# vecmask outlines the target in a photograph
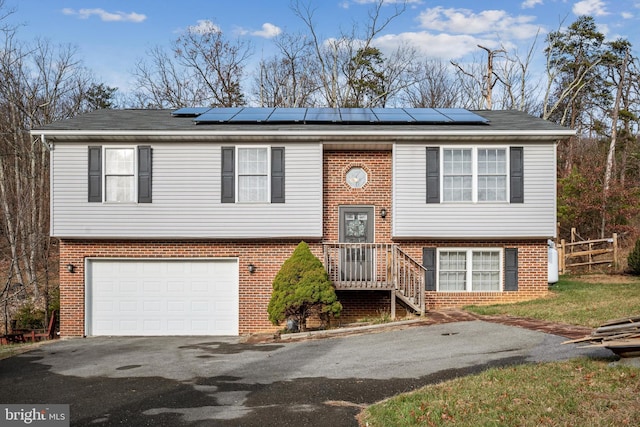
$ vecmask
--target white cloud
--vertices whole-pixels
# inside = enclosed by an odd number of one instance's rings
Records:
[[[77,16],[81,19],[87,19],[94,15],[99,17],[102,21],[109,22],[126,22],[141,23],[147,19],[146,15],[133,12],[127,13],[118,11],[116,12],[108,12],[103,9],[81,9],[77,10],[69,8],[65,8],[61,12],[66,15],[73,15]]]
[[[251,36],[252,35],[269,39],[277,36],[282,32],[281,28],[270,23],[264,23],[262,26],[262,30],[255,31],[251,32]]]
[[[375,45],[380,48],[383,52],[391,52],[401,45],[407,45],[414,48],[420,53],[430,58],[438,58],[447,60],[464,58],[467,55],[479,52],[478,44],[492,48],[499,48],[495,40],[480,38],[470,35],[433,34],[425,31],[421,32],[409,32],[393,35],[386,35],[380,37],[375,40]]]
[[[606,10],[606,6],[603,0],[581,0],[574,4],[572,10],[574,14],[579,16],[582,15],[600,16],[604,16],[610,14]]]
[[[216,24],[209,20],[198,20],[196,24],[188,27],[188,31],[191,33],[200,34],[202,35],[221,32],[220,27],[216,25]]]
[[[380,1],[378,0],[343,0],[338,3],[338,6],[344,9],[349,9],[352,4],[361,5],[365,5],[377,3]],[[401,3],[405,4],[414,8],[418,5],[423,4],[424,0],[384,0],[383,5],[389,5]]]
[[[532,8],[533,8],[538,5],[542,5],[543,4],[543,0],[526,0],[522,2],[521,6],[523,9]]]
[[[523,15],[515,16],[509,15],[505,10],[484,10],[477,14],[467,9],[444,8],[440,6],[428,9],[420,14],[418,18],[422,27],[426,29],[452,33],[463,34],[491,35],[493,37],[525,39],[535,36],[539,31],[539,26],[532,24],[536,17]]]
[[[424,1],[422,0],[384,0],[384,4],[406,3],[407,4],[420,4]],[[378,3],[379,0],[353,0],[354,3],[359,4],[367,4]],[[347,3],[345,0],[345,4]]]
[[[635,16],[632,13],[628,12],[622,12],[621,15],[622,18],[625,19],[631,19]]]

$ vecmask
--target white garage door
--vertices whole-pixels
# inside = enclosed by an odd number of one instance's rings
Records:
[[[148,336],[173,335],[238,335],[239,307],[238,265],[236,260],[208,260],[88,260],[87,265],[87,302],[86,312],[87,335]]]

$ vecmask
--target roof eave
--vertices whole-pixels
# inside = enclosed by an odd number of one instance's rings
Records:
[[[453,129],[449,130],[383,130],[374,128],[370,131],[358,130],[328,130],[324,131],[274,130],[257,130],[253,131],[241,130],[156,131],[148,130],[31,130],[32,136],[44,136],[48,139],[74,141],[105,140],[121,141],[130,139],[163,141],[171,140],[207,141],[226,140],[255,140],[269,141],[274,140],[319,141],[354,140],[382,141],[380,142],[423,140],[427,138],[434,140],[484,140],[488,139],[497,140],[515,139],[522,140],[554,140],[563,139],[576,135],[575,131],[569,129],[563,130],[468,130]]]

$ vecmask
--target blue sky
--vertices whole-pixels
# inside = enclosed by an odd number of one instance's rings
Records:
[[[53,42],[78,46],[78,56],[100,81],[125,90],[131,86],[131,73],[137,60],[145,56],[145,51],[155,46],[166,46],[188,27],[201,25],[208,20],[216,24],[226,35],[251,40],[254,53],[252,60],[256,62],[273,52],[273,37],[280,32],[295,32],[304,29],[304,24],[291,12],[289,0],[198,0],[4,0],[6,6],[16,10],[7,20],[21,25],[20,36],[23,41],[42,36]],[[402,42],[412,44],[426,57],[462,61],[472,55],[481,56],[478,44],[494,49],[502,45],[512,49],[517,48],[524,56],[539,30],[541,34],[538,43],[540,53],[546,32],[557,30],[561,24],[568,25],[584,14],[593,16],[604,34],[611,39],[623,37],[631,41],[637,54],[640,43],[640,0],[409,0],[406,12],[388,27],[375,43],[384,51]],[[354,22],[364,23],[373,0],[311,0],[319,36],[327,38],[336,36],[341,29],[349,30]]]

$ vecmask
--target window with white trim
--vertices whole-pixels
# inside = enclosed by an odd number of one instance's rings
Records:
[[[237,147],[237,171],[238,183],[237,194],[239,202],[269,202],[269,151],[268,147]]]
[[[438,290],[445,292],[493,292],[501,290],[502,276],[502,249],[477,248],[471,249],[438,249]]]
[[[107,202],[136,202],[136,152],[135,148],[109,148],[104,148],[104,174],[105,196],[104,200]]]
[[[507,148],[442,148],[442,201],[447,202],[507,202],[508,187],[507,189],[508,175]]]
[[[479,148],[477,151],[477,195],[478,201],[498,201],[502,202],[507,200],[507,156],[506,149],[486,148]]]

